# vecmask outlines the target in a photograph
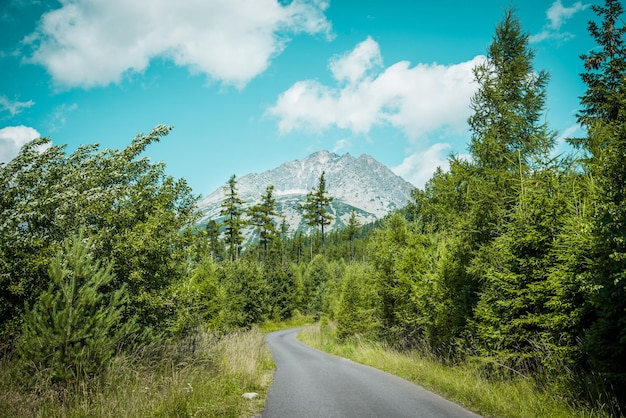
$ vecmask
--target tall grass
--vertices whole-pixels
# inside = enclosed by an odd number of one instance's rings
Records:
[[[262,332],[266,333],[292,328],[296,328],[310,325],[314,323],[314,319],[312,316],[306,315],[301,314],[298,310],[295,310],[292,316],[285,320],[270,320],[266,321],[259,326],[259,328]]]
[[[270,385],[273,368],[272,358],[264,343],[262,334],[257,330],[232,334],[219,338],[208,333],[198,336],[193,351],[190,345],[181,343],[177,344],[146,346],[131,355],[116,357],[105,375],[97,380],[91,380],[60,391],[43,381],[28,387],[20,385],[16,375],[16,367],[8,357],[2,360],[0,375],[0,416],[23,417],[125,417],[250,417],[263,410],[265,396]],[[247,392],[257,392],[260,396],[253,400],[243,399],[242,394]]]
[[[323,351],[383,370],[418,384],[455,402],[481,415],[495,417],[554,418],[587,417],[607,417],[615,415],[615,410],[606,405],[593,408],[583,404],[573,405],[559,393],[536,384],[531,378],[506,374],[499,377],[493,373],[485,374],[484,368],[477,364],[469,362],[457,365],[446,365],[436,359],[435,355],[419,351],[400,352],[380,343],[360,340],[356,338],[344,343],[338,343],[334,337],[332,325],[308,327],[298,333],[298,339],[307,344]]]

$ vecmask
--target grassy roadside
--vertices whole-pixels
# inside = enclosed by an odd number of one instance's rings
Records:
[[[267,321],[259,325],[259,330],[264,333],[268,333],[272,332],[286,329],[302,327],[312,325],[314,321],[313,317],[300,314],[301,313],[296,312],[292,317],[286,320],[282,321]]]
[[[455,402],[481,415],[491,417],[553,417],[611,417],[610,411],[600,411],[582,407],[576,408],[568,403],[558,393],[540,392],[532,381],[521,378],[513,380],[500,380],[488,379],[480,374],[477,368],[470,365],[446,366],[428,357],[415,352],[407,353],[400,353],[381,344],[359,341],[339,345],[332,336],[332,328],[316,326],[302,330],[298,335],[299,340],[320,350],[386,371],[418,384]]]
[[[263,335],[257,328],[250,331],[236,333],[220,338],[209,335],[200,335],[192,352],[189,346],[179,344],[166,347],[149,347],[130,356],[116,358],[110,372],[98,382],[93,382],[61,392],[44,383],[32,389],[21,388],[14,378],[14,368],[7,359],[1,360],[0,369],[0,416],[29,417],[118,417],[122,416],[145,417],[250,417],[262,411],[266,394],[271,382],[274,365],[270,354],[264,343]],[[242,394],[247,392],[257,392],[260,396],[253,400],[243,399]]]

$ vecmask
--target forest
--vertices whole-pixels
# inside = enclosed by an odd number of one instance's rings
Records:
[[[300,209],[315,233],[290,235],[274,206],[272,184],[249,211],[242,210],[235,175],[225,184],[224,223],[196,228],[198,199],[184,180],[165,175],[165,166],[140,155],[147,147],[165,137],[172,127],[159,125],[147,134],[138,134],[126,148],[100,150],[98,145],[83,146],[70,154],[44,137],[25,145],[16,158],[0,167],[0,354],[5,369],[2,386],[24,394],[54,393],[53,401],[62,403],[79,384],[107,386],[108,372],[127,353],[143,352],[149,364],[162,362],[165,354],[154,347],[176,347],[176,359],[196,355],[207,334],[217,341],[267,321],[283,321],[303,314],[332,325],[337,342],[358,338],[383,342],[398,350],[429,350],[444,364],[476,363],[486,376],[523,376],[575,403],[608,404],[613,414],[624,413],[626,402],[626,122],[626,55],[622,4],[616,0],[605,0],[604,6],[591,6],[597,18],[587,28],[597,47],[580,56],[585,93],[579,100],[577,118],[586,135],[568,139],[572,152],[554,155],[557,134],[548,127],[546,101],[550,73],[533,67],[534,54],[515,10],[507,10],[497,26],[484,63],[474,68],[477,90],[471,101],[469,160],[450,155],[448,171],[437,170],[423,189],[415,189],[409,206],[372,225],[360,225],[354,215],[345,230],[326,231],[332,216],[325,210],[332,197],[327,194],[323,174]],[[241,231],[246,225],[254,227],[257,240],[246,244]],[[0,397],[0,414],[13,411],[10,400]]]

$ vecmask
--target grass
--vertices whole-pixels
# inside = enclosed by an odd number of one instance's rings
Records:
[[[470,410],[487,417],[522,417],[527,418],[538,417],[607,417],[612,415],[611,411],[601,408],[592,409],[583,405],[573,406],[558,393],[554,393],[548,390],[541,391],[531,379],[523,378],[487,378],[476,365],[466,364],[449,366],[435,360],[433,356],[416,352],[399,352],[379,343],[366,342],[356,339],[351,342],[339,344],[334,337],[332,326],[316,326],[304,329],[298,335],[298,339],[307,344],[323,351],[383,370],[406,379],[461,405]]]
[[[0,416],[25,417],[117,417],[122,416],[149,417],[250,417],[263,411],[265,397],[270,385],[274,366],[271,356],[264,343],[262,334],[257,328],[251,331],[236,333],[219,338],[208,334],[199,335],[194,351],[186,344],[145,347],[139,352],[116,358],[106,375],[101,380],[76,385],[63,391],[55,390],[51,385],[41,382],[28,388],[21,386],[16,379],[16,366],[8,359],[4,359],[0,365]],[[257,392],[260,396],[253,400],[244,399],[242,395],[247,392]]]
[[[259,326],[260,331],[264,333],[268,333],[285,329],[302,327],[310,325],[314,323],[313,317],[300,314],[297,311],[292,317],[286,320],[282,321],[278,320],[268,321],[265,322]]]

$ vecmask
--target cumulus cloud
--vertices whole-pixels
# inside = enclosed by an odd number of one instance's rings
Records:
[[[416,152],[404,159],[400,165],[392,168],[393,172],[411,183],[418,188],[423,188],[426,182],[430,179],[437,168],[440,167],[445,171],[449,170],[448,155],[452,146],[445,143],[438,143],[433,145],[425,151]]]
[[[565,41],[574,37],[573,33],[565,32],[561,32],[561,28],[563,24],[577,13],[586,9],[590,5],[584,4],[579,0],[570,7],[565,7],[560,0],[555,0],[546,13],[547,21],[540,33],[530,36],[529,41],[532,43],[537,43],[549,39],[553,39]]]
[[[286,5],[276,0],[182,0],[174,2],[170,0],[61,0],[62,7],[45,14],[35,32],[24,39],[24,44],[33,48],[28,61],[45,66],[56,82],[61,85],[86,87],[101,86],[120,81],[125,74],[144,71],[154,57],[162,57],[173,60],[177,65],[184,66],[227,84],[241,87],[267,68],[272,58],[283,50],[290,34],[301,33],[330,35],[330,24],[324,14],[327,4],[324,0],[295,0]]]
[[[424,150],[418,151],[408,156],[397,166],[392,168],[393,172],[411,183],[418,188],[423,188],[427,181],[431,179],[437,168],[441,168],[444,172],[449,170],[449,159],[452,149],[451,145],[446,143],[437,143]],[[471,156],[468,154],[457,154],[456,157],[464,160],[471,161]]]
[[[22,102],[15,100],[14,101],[10,100],[5,96],[0,96],[0,111],[8,111],[13,117],[19,113],[24,109],[33,106],[35,103],[31,100],[24,102]]]
[[[378,44],[369,36],[367,39],[359,44],[351,51],[343,55],[337,56],[331,59],[329,66],[334,78],[338,81],[344,81],[353,84],[363,79],[367,72],[372,69],[382,66],[382,58]]]
[[[299,129],[311,129],[319,132],[331,127],[347,129],[356,134],[367,134],[374,125],[389,125],[402,130],[412,140],[443,128],[459,131],[466,129],[466,121],[470,113],[470,99],[476,88],[473,78],[472,69],[484,60],[484,56],[478,56],[471,60],[454,65],[422,64],[413,67],[405,60],[382,69],[382,57],[377,43],[372,38],[368,38],[347,54],[330,59],[329,67],[338,86],[326,86],[314,80],[306,80],[297,82],[279,96],[275,105],[268,109],[268,114],[278,117],[279,130],[284,133]]]
[[[30,127],[22,126],[11,126],[0,129],[0,163],[6,163],[8,162],[17,156],[22,146],[28,142],[41,136],[38,131]]]

